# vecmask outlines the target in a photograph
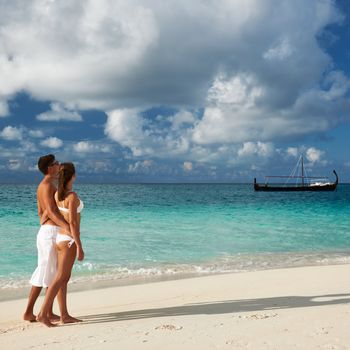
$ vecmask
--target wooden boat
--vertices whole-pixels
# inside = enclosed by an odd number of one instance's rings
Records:
[[[295,191],[333,191],[336,189],[338,182],[338,176],[335,170],[332,171],[336,177],[336,181],[332,183],[328,181],[328,182],[324,181],[329,178],[323,177],[316,177],[306,176],[304,166],[303,156],[301,156],[294,171],[291,176],[265,176],[266,180],[265,184],[258,184],[255,177],[254,180],[254,191],[271,191],[269,192],[277,191],[282,191],[286,192]],[[284,184],[268,184],[267,179],[273,178],[288,179]],[[295,170],[298,169],[300,161],[301,163],[301,176],[295,176]],[[289,181],[291,179],[296,179],[301,181],[290,185]]]

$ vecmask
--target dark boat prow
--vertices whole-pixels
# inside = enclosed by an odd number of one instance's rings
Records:
[[[338,182],[338,176],[335,170],[333,170],[334,175],[336,176],[336,180],[334,184],[337,186]]]
[[[339,179],[337,174],[335,170],[332,170],[336,178],[335,182],[332,183],[328,182],[319,182],[309,183],[305,182],[305,179],[324,179],[326,178],[304,176],[304,166],[303,157],[301,156],[299,160],[301,162],[302,172],[302,176],[268,176],[265,178],[285,178],[289,179],[294,178],[301,179],[303,183],[290,184],[278,185],[280,184],[272,185],[267,183],[263,184],[258,184],[256,178],[254,178],[254,191],[264,191],[268,192],[281,191],[285,192],[298,191],[334,191],[338,184]]]

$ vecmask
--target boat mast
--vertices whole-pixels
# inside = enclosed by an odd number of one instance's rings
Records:
[[[304,186],[304,166],[303,157],[303,153],[301,156],[302,173],[302,186]]]

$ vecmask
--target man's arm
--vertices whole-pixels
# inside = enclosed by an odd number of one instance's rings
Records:
[[[70,232],[70,226],[66,221],[63,216],[59,211],[57,207],[56,203],[54,199],[54,189],[49,185],[45,185],[43,189],[42,195],[42,199],[47,215],[54,223],[62,228],[66,231]]]
[[[42,210],[39,204],[39,202],[37,199],[37,206],[39,219],[41,219],[42,213],[43,215]]]
[[[37,200],[38,214],[39,219],[40,221],[40,225],[41,225],[45,222],[47,221],[48,217],[46,209],[43,213],[43,211],[39,203],[39,200]]]

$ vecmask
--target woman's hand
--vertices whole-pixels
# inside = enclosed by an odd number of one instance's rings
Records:
[[[84,252],[82,247],[80,246],[78,246],[77,249],[77,257],[78,261],[82,261],[84,258]]]

